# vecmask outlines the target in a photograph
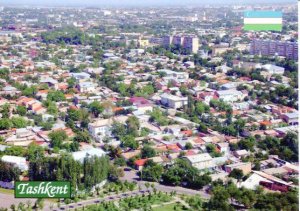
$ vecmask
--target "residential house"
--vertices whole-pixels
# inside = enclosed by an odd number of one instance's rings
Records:
[[[91,134],[93,138],[100,142],[106,137],[110,137],[114,134],[111,133],[112,126],[114,122],[125,123],[128,117],[126,116],[118,116],[118,117],[107,119],[99,119],[92,123],[89,123],[88,126],[89,133]]]
[[[213,161],[212,157],[207,153],[203,153],[201,154],[186,156],[184,157],[191,165],[200,170],[207,169],[209,169],[215,167]]]
[[[249,162],[245,163],[240,162],[231,164],[225,166],[225,171],[229,173],[234,169],[237,169],[242,170],[243,174],[246,175],[250,173],[251,171],[251,163]]]
[[[241,91],[235,90],[219,90],[221,91],[217,91],[216,93],[219,98],[220,99],[226,102],[235,102],[241,100],[243,100],[245,96]]]
[[[284,121],[290,125],[298,125],[299,121],[298,123],[299,114],[297,110],[296,112],[288,113],[283,114],[281,117]]]
[[[81,83],[77,84],[77,86],[76,86],[78,90],[82,93],[95,93],[97,85],[98,84],[96,84],[92,82],[79,82]]]
[[[23,171],[27,171],[29,168],[29,166],[27,162],[26,163],[26,159],[25,157],[13,156],[8,155],[4,155],[3,157],[2,155],[1,161],[5,163],[13,165],[13,166],[18,168],[19,169],[23,172]]]
[[[91,157],[95,156],[100,157],[107,155],[106,154],[102,149],[98,148],[88,148],[90,149],[86,149],[81,151],[74,152],[73,151],[72,156],[74,159],[75,160],[80,162],[83,163],[84,159],[87,157]]]
[[[160,97],[161,97],[161,103],[166,106],[174,109],[178,109],[183,107],[184,106],[188,104],[188,97],[181,97],[173,95],[167,93],[163,93]]]

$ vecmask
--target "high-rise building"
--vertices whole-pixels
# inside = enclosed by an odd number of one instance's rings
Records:
[[[199,38],[193,35],[187,35],[185,36],[181,35],[177,35],[171,36],[167,35],[162,37],[162,45],[165,46],[173,45],[177,46],[181,46],[189,51],[193,53],[197,53],[199,48]]]
[[[168,46],[172,44],[173,37],[169,35],[165,35],[167,36],[163,36],[162,39],[162,45],[164,46]]]
[[[174,37],[173,35],[172,44],[174,45],[178,45],[182,46],[183,45],[184,37],[180,35],[175,35]]]
[[[188,50],[192,52],[193,53],[197,53],[199,48],[199,39],[197,37],[193,36],[185,36],[183,42],[183,47]]]
[[[298,43],[296,42],[279,41],[267,40],[254,40],[251,42],[250,49],[250,53],[254,55],[277,56],[275,55],[282,56],[283,56],[290,59],[298,60]]]

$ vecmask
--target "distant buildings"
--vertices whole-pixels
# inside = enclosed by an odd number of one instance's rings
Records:
[[[265,40],[254,40],[251,42],[250,49],[250,53],[254,55],[274,56],[276,55],[285,57],[296,60],[298,59],[298,43],[296,42],[285,42],[281,41]]]
[[[185,35],[187,36],[177,35],[171,36],[167,35],[162,38],[162,42],[163,46],[168,46],[172,44],[173,45],[177,46],[181,46],[185,49],[193,53],[197,53],[199,48],[199,40],[196,36],[192,35]]]

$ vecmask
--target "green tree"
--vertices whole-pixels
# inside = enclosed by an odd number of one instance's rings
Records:
[[[20,117],[12,117],[11,121],[13,125],[13,127],[19,128],[23,128],[27,126],[27,122],[24,118]]]
[[[137,149],[139,147],[139,143],[136,141],[134,137],[130,135],[127,135],[121,138],[123,146],[126,147],[133,149]]]
[[[188,141],[185,145],[185,149],[188,150],[192,149],[193,147],[193,145],[189,142]]]
[[[95,101],[88,105],[90,111],[94,114],[95,117],[97,117],[104,111],[104,107],[97,101]]]
[[[156,151],[151,147],[147,145],[146,145],[142,148],[141,153],[141,157],[144,158],[150,158],[155,156],[156,155]]]
[[[56,148],[60,148],[62,147],[63,141],[67,140],[68,137],[65,131],[61,130],[56,130],[58,131],[52,131],[52,132],[48,134],[48,138],[49,137],[51,141],[51,145],[53,148],[58,147]]]
[[[63,92],[59,91],[50,91],[47,96],[47,100],[50,101],[58,102],[66,100],[65,99],[65,97]]]
[[[13,127],[13,124],[10,119],[6,118],[2,118],[1,120],[0,118],[0,129],[3,130],[9,129]]]
[[[230,172],[229,177],[232,177],[238,180],[241,180],[244,176],[243,171],[239,169],[234,169]]]
[[[25,106],[17,106],[16,109],[16,113],[20,115],[21,116],[25,116],[27,112],[27,110]]]

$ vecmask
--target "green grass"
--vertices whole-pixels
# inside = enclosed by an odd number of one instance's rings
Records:
[[[0,193],[9,194],[14,194],[14,190],[8,189],[0,188]]]
[[[151,210],[156,211],[174,211],[174,207],[176,207],[176,210],[179,211],[183,211],[184,209],[183,210],[183,205],[181,204],[174,203],[170,204],[164,205],[157,207],[155,207]]]

